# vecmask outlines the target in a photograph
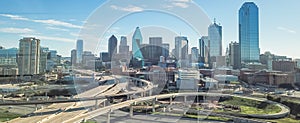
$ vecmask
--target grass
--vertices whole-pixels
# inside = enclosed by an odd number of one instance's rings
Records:
[[[300,123],[300,120],[296,120],[291,118],[281,118],[283,119],[269,120],[268,121],[268,122],[272,122],[281,123]]]
[[[253,100],[240,98],[236,97],[234,97],[230,100],[227,100],[223,102],[221,102],[222,104],[231,105],[240,106],[241,110],[242,111],[238,113],[245,114],[272,114],[277,113],[281,111],[281,108],[273,104],[269,104],[263,108],[257,108],[261,103],[261,102]],[[216,110],[216,112],[222,112],[222,110]],[[229,112],[234,113],[231,111],[226,111],[224,112]]]
[[[182,116],[190,118],[199,119],[207,120],[220,121],[226,122],[228,121],[232,121],[232,119],[223,117],[212,116],[196,115],[187,114],[185,115],[180,114],[168,113],[159,112],[155,112],[151,114],[163,115],[176,116],[180,117]]]
[[[0,113],[0,122],[3,122],[8,121],[15,118],[20,117],[20,115],[18,114],[12,113],[7,111],[1,110]]]

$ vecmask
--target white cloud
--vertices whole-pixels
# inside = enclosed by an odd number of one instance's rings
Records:
[[[14,20],[27,20],[27,21],[30,19],[26,18],[16,15],[4,14],[0,14],[0,16],[7,17]]]
[[[81,28],[81,26],[76,25],[66,22],[56,20],[52,19],[44,20],[37,20],[26,18],[16,15],[4,14],[0,14],[0,16],[7,17],[13,20],[21,20],[33,22],[45,24],[53,26],[59,26],[71,28]]]
[[[171,4],[177,7],[184,8],[186,8],[190,6],[186,3],[182,2],[176,2],[174,3]]]
[[[290,33],[296,34],[297,32],[291,29],[284,27],[280,27],[280,26],[276,28],[279,30],[284,31]]]
[[[70,35],[73,36],[78,37],[79,35],[80,34],[76,33],[71,32]]]
[[[47,40],[54,41],[69,42],[75,42],[75,40],[67,38],[57,37],[44,36],[40,35],[20,35],[23,37],[34,37],[41,40]]]
[[[34,33],[35,31],[31,29],[27,28],[0,28],[0,32],[7,33],[21,34],[25,34]]]
[[[115,5],[111,5],[110,7],[115,10],[125,11],[130,12],[136,12],[143,11],[143,8],[137,6],[129,5],[126,7],[120,7]]]
[[[59,26],[67,27],[72,28],[81,28],[81,26],[79,26],[69,23],[56,20],[50,19],[48,20],[31,20],[34,22],[46,24],[50,25]]]
[[[170,3],[167,5],[163,5],[163,7],[169,9],[177,7],[181,8],[185,8],[189,7],[189,5],[191,2],[191,0],[165,0]]]
[[[67,29],[61,28],[48,26],[48,27],[45,28],[51,30],[65,31],[70,31]]]

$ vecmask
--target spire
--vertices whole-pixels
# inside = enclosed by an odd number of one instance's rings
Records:
[[[216,22],[216,18],[214,18],[214,25]]]

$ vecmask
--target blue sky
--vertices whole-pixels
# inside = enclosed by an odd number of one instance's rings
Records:
[[[71,49],[75,49],[75,42],[78,37],[78,33],[82,33],[81,27],[87,27],[86,22],[98,11],[103,11],[108,14],[98,15],[100,20],[109,16],[116,11],[139,12],[120,19],[111,26],[104,35],[100,36],[102,38],[97,40],[100,51],[106,50],[105,42],[106,38],[112,34],[121,35],[127,35],[130,40],[131,34],[134,30],[135,26],[148,27],[144,30],[149,30],[152,26],[156,32],[157,26],[164,27],[171,32],[169,37],[164,38],[164,42],[173,42],[171,37],[175,34],[180,34],[188,36],[190,41],[190,47],[197,46],[198,42],[197,39],[199,35],[185,23],[181,20],[168,15],[155,12],[143,12],[143,8],[150,4],[149,1],[133,0],[130,5],[123,3],[124,0],[113,1],[109,8],[103,8],[99,7],[104,3],[104,0],[25,0],[0,0],[0,45],[7,48],[14,47],[18,47],[18,40],[24,36],[35,36],[42,40],[41,45],[58,50],[58,53],[64,56],[69,56]],[[280,55],[286,55],[295,58],[300,58],[300,54],[295,51],[300,46],[298,33],[300,33],[300,18],[299,16],[300,8],[298,8],[300,1],[296,0],[273,0],[271,1],[253,0],[258,5],[260,14],[260,43],[261,53],[268,51]],[[245,0],[194,0],[195,3],[200,6],[209,19],[216,18],[218,23],[223,26],[223,48],[225,49],[230,41],[238,41],[238,29],[237,31],[238,10]],[[189,0],[167,0],[172,2],[173,7],[184,9],[188,4]],[[157,35],[153,34],[148,34],[151,36],[165,36],[159,30]],[[193,16],[197,16],[197,12],[187,12],[187,15]],[[94,45],[93,39],[86,39],[85,42],[89,42]],[[147,36],[145,36],[144,42],[147,42]],[[175,28],[171,24],[176,25]]]

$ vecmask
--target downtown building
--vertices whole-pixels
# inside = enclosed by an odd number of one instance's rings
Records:
[[[222,26],[219,25],[221,24],[216,24],[216,22],[214,19],[214,23],[210,25],[209,24],[208,31],[208,37],[210,44],[209,48],[210,62],[210,67],[215,68],[225,66],[225,58],[226,57],[222,56]]]
[[[136,27],[136,28],[132,37],[132,59],[130,65],[131,67],[138,68],[142,68],[144,65],[144,58],[140,48],[141,48],[141,44],[143,43],[143,39],[142,34],[139,27]]]
[[[233,69],[239,69],[241,68],[241,64],[240,51],[240,47],[239,43],[235,42],[231,42],[229,45],[228,55],[229,59],[229,65],[232,66]]]
[[[189,63],[188,52],[188,42],[187,37],[182,36],[178,36],[176,37],[175,38],[175,46],[174,53],[176,54],[174,54],[177,60],[177,64],[179,65],[176,65],[180,68],[187,68]]]
[[[83,40],[77,40],[76,45],[76,62],[77,64],[81,64],[82,62],[83,47]]]
[[[18,63],[19,75],[23,76],[24,75],[28,75],[39,74],[40,56],[40,40],[32,37],[24,37],[24,38],[19,40],[19,44],[18,59]]]
[[[17,59],[18,49],[16,48],[12,48],[6,49],[3,47],[1,47],[0,50],[0,76],[9,76],[18,75],[18,70]]]
[[[258,8],[256,4],[252,2],[245,2],[239,10],[239,21],[238,19],[239,25],[238,24],[239,32],[239,41],[241,53],[241,62],[245,64],[249,63],[258,62],[259,62],[260,49],[259,48],[259,12]]]
[[[206,68],[207,67],[210,61],[210,51],[209,53],[210,47],[210,41],[208,36],[202,36],[199,40],[199,50],[200,54],[199,55],[199,59],[200,63],[203,63],[205,67],[206,64]]]

